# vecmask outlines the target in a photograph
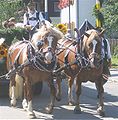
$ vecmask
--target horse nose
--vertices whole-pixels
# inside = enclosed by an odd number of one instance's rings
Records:
[[[36,45],[38,48],[42,47],[44,43],[43,40],[39,40],[41,41],[38,41]]]
[[[97,59],[93,58],[92,58],[90,62],[91,69],[92,68],[96,68],[98,66],[97,62],[98,64]]]
[[[46,63],[50,64],[52,61],[52,57],[53,59],[52,51],[51,53],[50,51],[46,53],[45,56]]]

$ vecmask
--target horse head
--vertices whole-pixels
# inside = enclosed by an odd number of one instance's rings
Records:
[[[85,56],[89,61],[90,62],[90,66],[93,68],[98,66],[99,63],[102,59],[101,52],[102,54],[101,50],[102,52],[102,38],[101,37],[104,32],[105,31],[100,32],[100,33],[97,31],[93,29],[86,31],[85,35],[84,33],[83,44],[83,48],[82,49]]]
[[[47,64],[48,62],[48,64],[52,62],[54,60],[55,56],[54,54],[56,49],[57,43],[57,41],[63,37],[63,35],[60,31],[55,28],[52,27],[52,26],[45,24],[44,23],[40,29],[38,29],[38,30],[33,36],[31,41],[33,45],[34,45],[37,50],[43,54],[45,59],[44,59]]]

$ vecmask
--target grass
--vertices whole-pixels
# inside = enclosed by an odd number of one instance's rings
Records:
[[[118,68],[118,56],[112,56],[112,60],[111,58],[112,64],[113,69],[114,68]]]

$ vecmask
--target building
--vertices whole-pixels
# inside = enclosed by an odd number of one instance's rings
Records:
[[[59,22],[64,23],[72,23],[73,25],[73,27],[75,27],[79,28],[81,25],[85,20],[86,18],[94,27],[95,25],[95,18],[92,14],[93,8],[96,3],[96,0],[73,0],[74,2],[74,4],[69,6],[62,9],[60,9],[58,8],[59,2],[61,0],[34,0],[36,3],[37,9],[43,11],[45,11],[47,8],[48,14],[52,20],[54,24],[61,23]],[[64,0],[67,1],[69,0]]]
[[[74,4],[69,6],[71,7],[70,8],[68,7],[62,9],[61,12],[60,16],[61,20],[61,23],[69,23],[69,22],[74,24],[76,26],[73,26],[79,28],[81,25],[85,20],[86,18],[94,27],[95,25],[95,19],[93,15],[92,17],[92,14],[93,8],[96,3],[96,0],[74,0]]]
[[[61,19],[60,18],[60,14],[61,10],[58,8],[59,0],[33,0],[36,4],[36,9],[39,11],[45,11],[46,12],[47,11],[48,12],[48,16],[50,17],[54,24],[58,24],[59,23]]]

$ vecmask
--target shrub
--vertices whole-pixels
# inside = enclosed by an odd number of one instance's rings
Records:
[[[9,28],[7,29],[0,29],[0,38],[5,38],[5,43],[9,46],[10,46],[12,42],[14,39],[14,38],[20,40],[22,40],[22,38],[28,36],[28,31],[27,30],[23,28],[17,28],[19,27],[10,29]]]

